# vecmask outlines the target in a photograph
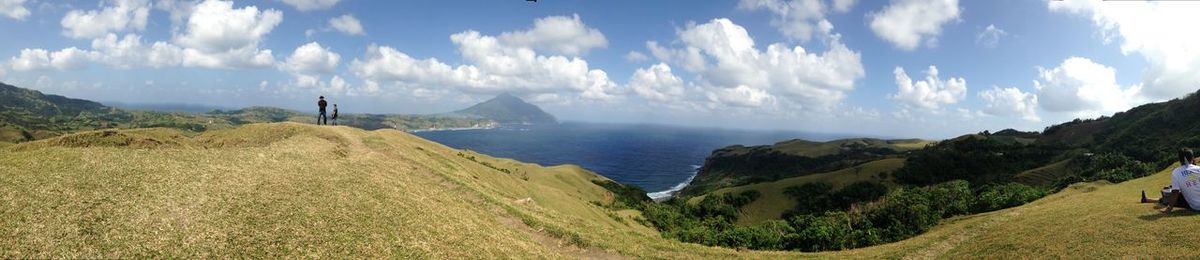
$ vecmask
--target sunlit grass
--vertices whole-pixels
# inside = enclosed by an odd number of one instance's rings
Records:
[[[82,133],[72,139],[66,137],[0,147],[0,258],[308,258],[327,257],[380,258],[559,258],[604,257],[712,259],[717,258],[782,258],[827,257],[880,258],[915,256],[1025,258],[1191,257],[1200,240],[1188,235],[1200,225],[1198,217],[1187,212],[1161,216],[1148,205],[1134,203],[1139,189],[1155,190],[1167,181],[1165,173],[1116,185],[1083,184],[1022,207],[953,219],[925,234],[896,243],[840,252],[814,253],[740,251],[689,244],[661,238],[656,231],[637,222],[638,211],[608,209],[595,205],[610,202],[613,196],[589,181],[604,178],[574,166],[545,167],[453,149],[394,130],[366,131],[345,127],[321,127],[291,123],[259,124],[189,136],[173,130],[156,129]]]

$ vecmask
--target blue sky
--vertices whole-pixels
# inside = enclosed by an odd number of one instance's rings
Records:
[[[264,105],[308,110],[315,96],[326,95],[345,112],[382,113],[435,113],[458,109],[503,92],[514,93],[569,121],[652,123],[708,127],[806,131],[902,137],[944,138],[966,133],[1007,128],[1034,130],[1075,118],[1108,115],[1142,104],[1183,96],[1200,87],[1200,35],[1187,25],[1200,24],[1200,3],[1165,2],[892,0],[888,1],[806,0],[679,1],[394,1],[326,0],[232,1],[135,0],[88,1],[0,0],[0,75],[0,81],[45,92],[102,101],[205,104],[226,107]]]

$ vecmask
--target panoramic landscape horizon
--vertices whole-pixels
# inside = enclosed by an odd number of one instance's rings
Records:
[[[763,259],[1194,258],[1200,241],[1192,235],[1200,223],[1200,59],[1200,1],[1019,0],[1015,1],[887,0],[590,1],[582,0],[418,1],[306,0],[0,0],[0,97],[0,259],[167,258],[626,259]]]

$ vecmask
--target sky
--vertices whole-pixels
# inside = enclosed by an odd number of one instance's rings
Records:
[[[135,104],[198,104],[222,107],[271,106],[313,111],[316,97],[323,94],[345,113],[436,113],[457,110],[501,93],[514,93],[564,120],[613,123],[643,123],[740,129],[782,130],[892,137],[944,138],[987,130],[1035,130],[1074,119],[1111,115],[1138,105],[1181,97],[1200,89],[1200,30],[1200,2],[1081,1],[827,0],[654,1],[514,0],[448,1],[284,0],[245,1],[128,0],[90,1],[0,0],[0,82],[75,98]]]

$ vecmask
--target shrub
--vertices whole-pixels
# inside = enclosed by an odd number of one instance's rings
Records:
[[[1045,195],[1045,191],[1020,183],[1010,183],[1001,185],[991,185],[984,188],[979,194],[974,204],[975,212],[985,212],[1022,205],[1042,197]]]

